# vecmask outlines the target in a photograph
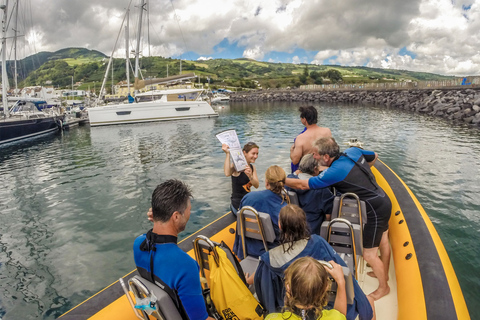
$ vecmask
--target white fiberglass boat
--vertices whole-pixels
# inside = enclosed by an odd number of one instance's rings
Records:
[[[158,90],[137,94],[133,103],[118,104],[89,108],[89,120],[91,126],[95,126],[144,122],[187,119],[196,118],[203,118],[218,117],[218,115],[207,102],[199,100],[199,98],[203,90],[201,89],[170,89],[166,90]]]

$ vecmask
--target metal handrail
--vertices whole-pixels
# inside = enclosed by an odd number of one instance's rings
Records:
[[[330,245],[331,230],[333,225],[337,223],[343,223],[347,225],[349,227],[350,231],[352,244],[354,261],[355,277],[358,281],[358,273],[357,258],[356,249],[355,236],[353,226],[351,222],[343,218],[336,218],[331,220],[328,226],[327,233],[327,241]]]
[[[245,206],[241,208],[241,210],[236,214],[239,216],[240,220],[240,230],[242,242],[242,246],[244,258],[247,256],[246,248],[245,243],[245,232],[244,215],[244,211],[249,210],[253,212],[255,214],[257,222],[260,232],[264,246],[265,250],[268,251],[265,234],[262,221],[259,217],[257,210],[250,206]]]
[[[363,220],[361,208],[361,202],[357,194],[353,193],[345,193],[341,195],[339,205],[339,211],[338,218],[341,218],[342,211],[343,199],[348,196],[353,198],[356,199],[357,203],[359,217],[360,231],[361,239],[363,242]]]
[[[214,249],[215,247],[214,243],[207,237],[202,235],[198,235],[195,239],[193,245],[196,259],[199,264],[202,276],[205,277],[204,267],[203,260],[201,256],[201,249],[199,245],[199,241],[202,240],[206,242],[210,247],[213,254],[214,260],[217,266],[219,266],[219,257],[217,251]]]

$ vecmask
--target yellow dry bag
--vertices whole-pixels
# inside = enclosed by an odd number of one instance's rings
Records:
[[[217,253],[208,257],[210,269],[210,292],[212,300],[217,310],[224,320],[263,319],[263,308],[255,298],[240,278],[232,264],[223,250],[215,246],[214,249]]]

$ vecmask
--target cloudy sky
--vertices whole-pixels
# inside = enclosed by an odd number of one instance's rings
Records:
[[[250,58],[260,61],[323,64],[335,64],[347,66],[365,66],[430,72],[447,75],[480,75],[480,0],[150,0],[148,13],[150,42],[148,42],[146,23],[143,28],[141,51],[143,55],[156,55],[191,60],[217,58]],[[25,35],[21,41],[27,42],[24,51],[18,50],[20,56],[42,51],[53,51],[69,47],[83,47],[111,54],[128,5],[132,1],[130,17],[130,44],[133,49],[138,17],[138,0],[21,0],[18,31]],[[123,32],[115,53],[116,57],[125,56],[125,42]]]

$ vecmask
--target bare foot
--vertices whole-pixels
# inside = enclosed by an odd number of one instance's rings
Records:
[[[367,271],[367,275],[373,278],[377,278],[377,277],[374,273],[373,271],[369,271],[368,273]],[[389,277],[387,275],[387,281],[389,281]]]
[[[373,292],[368,295],[370,297],[374,299],[375,301],[378,300],[383,297],[389,294],[390,290],[391,289],[387,286],[386,288],[382,288],[382,289],[379,288]]]

